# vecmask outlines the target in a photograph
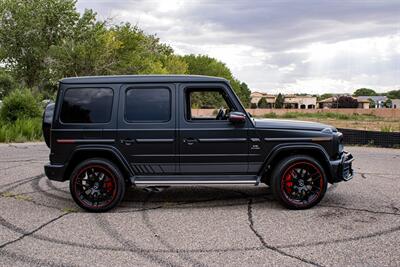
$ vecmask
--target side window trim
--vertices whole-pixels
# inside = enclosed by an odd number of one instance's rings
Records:
[[[173,94],[170,87],[160,85],[162,86],[156,86],[152,87],[144,86],[143,87],[139,86],[128,86],[120,93],[123,93],[124,104],[123,107],[123,121],[128,124],[146,124],[163,123],[167,123],[171,122],[172,116],[172,98]],[[135,120],[137,121],[129,120],[127,118],[127,110],[128,106],[127,104],[128,99],[127,94],[129,90],[138,90],[136,89],[142,90],[146,90],[163,89],[168,90],[169,94],[169,119],[167,120]]]

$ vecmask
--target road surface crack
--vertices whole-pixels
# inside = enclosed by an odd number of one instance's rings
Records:
[[[0,249],[2,249],[9,245],[10,245],[16,242],[20,241],[26,237],[30,236],[52,223],[60,219],[70,213],[71,212],[66,212],[54,218],[34,229],[34,230],[23,233],[21,236],[13,240],[7,242],[1,245],[0,244]]]
[[[379,214],[392,215],[400,216],[400,213],[398,212],[379,211],[372,210],[359,208],[354,208],[341,206],[335,205],[328,205],[322,204],[320,205],[321,207],[336,208],[343,209],[352,211],[367,212],[375,214]],[[399,209],[393,206],[393,204],[391,204],[391,209],[396,211],[400,210]]]
[[[252,205],[253,203],[253,199],[249,199],[248,206],[248,218],[249,226],[251,230],[259,240],[263,247],[271,250],[285,256],[302,261],[302,262],[313,265],[314,266],[323,266],[319,264],[310,260],[305,259],[288,253],[282,250],[268,244],[262,236],[255,228],[254,226],[253,211]]]

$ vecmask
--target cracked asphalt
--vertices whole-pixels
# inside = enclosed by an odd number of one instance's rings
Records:
[[[293,266],[400,266],[400,150],[362,147],[346,147],[356,158],[354,164],[356,175],[352,181],[330,186],[324,200],[313,209],[300,211],[286,210],[273,200],[268,186],[201,186],[171,187],[160,192],[150,192],[137,188],[129,189],[124,200],[118,208],[103,214],[89,214],[77,207],[70,196],[67,183],[50,182],[43,174],[43,164],[48,160],[48,148],[43,144],[1,144],[0,149],[0,265],[5,266],[125,266],[260,266],[264,265]]]

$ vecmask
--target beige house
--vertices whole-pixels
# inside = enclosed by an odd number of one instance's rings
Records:
[[[370,107],[370,101],[368,100],[358,100],[358,108],[367,109],[371,108]]]
[[[296,95],[285,95],[284,100],[284,108],[291,109],[315,109],[317,106],[317,98],[313,96],[305,95],[306,96]]]
[[[318,108],[323,109],[329,109],[333,107],[333,105],[337,100],[337,98],[335,97],[331,97],[327,98],[323,100],[318,101]]]
[[[252,105],[258,107],[258,102],[262,99],[260,98],[265,98],[266,102],[267,102],[268,108],[274,108],[275,106],[276,96],[265,93],[259,92],[252,92],[250,95],[250,101]]]
[[[394,99],[390,100],[392,101],[392,108],[399,109],[400,109],[400,99]]]

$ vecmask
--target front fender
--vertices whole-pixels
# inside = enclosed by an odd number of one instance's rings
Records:
[[[266,157],[264,162],[261,167],[258,174],[259,176],[263,177],[267,174],[273,169],[273,165],[278,163],[282,159],[292,153],[301,154],[305,154],[310,155],[314,157],[321,162],[322,165],[329,176],[329,181],[333,177],[333,173],[330,162],[329,156],[322,146],[318,144],[302,143],[286,143],[284,144],[280,144],[274,147],[271,151]]]

